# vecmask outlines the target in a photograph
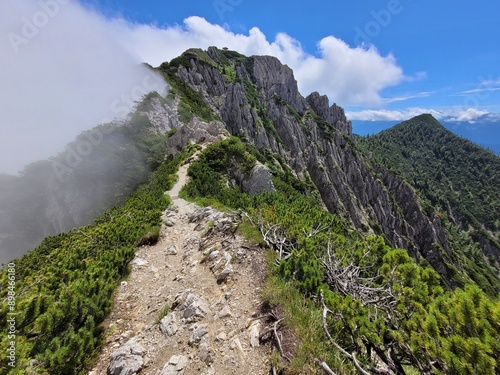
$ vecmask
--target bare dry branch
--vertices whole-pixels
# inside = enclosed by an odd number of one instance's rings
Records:
[[[319,360],[320,359],[315,358],[315,363],[319,366],[324,370],[325,374],[330,375],[336,375],[336,373],[332,371],[328,365],[324,362]]]
[[[370,373],[364,370],[361,366],[361,365],[357,359],[356,354],[356,352],[353,352],[351,356],[352,356],[352,359],[355,366],[361,374],[366,375],[370,375]]]
[[[349,260],[345,255],[341,258],[338,257],[328,244],[327,252],[322,261],[326,271],[327,281],[332,291],[344,296],[350,296],[360,301],[363,306],[372,305],[379,309],[386,311],[390,311],[394,309],[396,302],[396,297],[390,285],[386,282],[382,282],[382,277],[379,275],[372,277],[363,277],[369,267],[362,267],[355,265],[354,261]],[[369,251],[364,254],[364,257],[368,257]]]
[[[274,324],[273,332],[276,339],[279,351],[281,356],[287,360],[290,361],[290,359],[286,355],[283,350],[280,337],[279,336],[277,329],[278,324],[284,319],[279,319],[281,320],[277,320]]]
[[[278,256],[277,263],[279,263],[283,260],[287,259],[291,256],[292,252],[295,248],[295,244],[293,240],[289,239],[285,231],[277,225],[270,225],[269,223],[265,223],[261,216],[257,222],[256,222],[250,218],[248,214],[244,213],[245,216],[250,220],[252,224],[257,226],[257,227],[261,233],[263,238],[267,245],[275,250]]]
[[[328,338],[332,345],[344,355],[353,361],[355,366],[361,374],[366,375],[370,375],[369,372],[365,371],[361,366],[357,360],[355,352],[351,354],[344,349],[337,343],[333,339],[331,335],[328,330],[327,323],[327,317],[328,313],[335,315],[326,305],[324,301],[324,296],[322,290],[320,293],[321,301],[323,308],[322,321],[323,319],[323,328]]]

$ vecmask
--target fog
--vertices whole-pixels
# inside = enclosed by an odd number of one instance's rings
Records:
[[[29,1],[25,0],[1,0],[0,5],[0,84],[0,173],[15,174],[28,163],[48,157],[62,151],[65,145],[82,131],[103,122],[126,115],[134,105],[134,101],[149,91],[161,91],[164,84],[162,80],[155,76],[116,40],[116,35],[109,27],[108,22],[99,15],[81,7],[77,2],[58,0]]]
[[[116,31],[99,15],[81,7],[77,2],[58,0],[1,0],[0,5],[0,159],[0,263],[5,263],[36,247],[44,237],[66,231],[88,223],[112,204],[121,202],[131,189],[147,177],[146,155],[138,149],[126,131],[117,130],[80,135],[84,131],[115,119],[121,122],[143,96],[153,90],[165,94],[166,82],[118,42]]]

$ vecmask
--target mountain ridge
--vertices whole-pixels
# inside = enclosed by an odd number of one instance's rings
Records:
[[[187,185],[172,199],[190,198],[202,206],[213,204],[229,212],[230,217],[206,222],[206,234],[218,232],[221,227],[251,236],[259,246],[268,248],[269,276],[262,297],[263,318],[273,323],[253,338],[272,341],[276,348],[269,361],[270,371],[288,373],[319,373],[318,363],[326,373],[330,365],[340,373],[377,371],[390,374],[423,373],[481,373],[493,375],[497,370],[500,305],[497,299],[498,277],[495,270],[484,266],[483,249],[452,225],[446,214],[434,209],[400,171],[386,166],[367,151],[359,138],[354,136],[343,109],[316,92],[302,98],[291,70],[270,56],[247,57],[235,52],[211,47],[206,51],[192,49],[157,68],[171,86],[168,95],[148,94],[124,123],[103,125],[118,137],[111,137],[87,159],[67,172],[68,190],[62,188],[48,161],[29,167],[24,182],[43,174],[42,187],[55,190],[58,201],[66,203],[48,214],[46,205],[29,209],[20,217],[51,217],[55,224],[90,201],[86,194],[114,191],[126,195],[140,179],[128,179],[147,175],[148,181],[133,192],[123,204],[106,211],[90,224],[45,240],[39,247],[16,261],[19,366],[29,373],[40,372],[68,374],[88,372],[106,339],[105,333],[123,340],[131,333],[106,331],[103,322],[112,310],[112,297],[134,265],[131,260],[161,240],[162,226],[175,227],[175,219],[168,207],[172,201],[165,192],[175,184],[175,175],[182,163],[189,163]],[[192,357],[209,354],[214,337],[189,319],[199,310],[200,302],[186,291],[160,312],[164,315],[174,310],[164,328],[168,334],[179,312],[194,340],[186,349]],[[187,252],[203,251],[187,267],[226,266],[217,278],[225,289],[228,272],[239,257],[224,253],[231,236],[217,244],[205,240]],[[0,318],[1,351],[7,351],[10,344],[5,338],[8,310],[6,288],[10,274],[0,271]],[[112,355],[114,364],[106,372],[119,371],[124,354],[144,363],[144,347],[124,344]],[[165,374],[184,372],[200,373],[177,356],[161,359],[154,365]],[[165,345],[160,324],[151,322],[146,328]],[[106,155],[124,163],[101,163],[96,176],[94,163]],[[141,296],[139,284],[129,298],[153,298],[154,284],[149,296]],[[192,156],[202,143],[209,144],[194,161]],[[145,331],[135,340],[151,346]],[[7,359],[0,358],[0,369],[9,371]],[[152,309],[137,319],[150,322]],[[282,348],[283,338],[293,338],[292,345]],[[237,342],[228,349],[245,353]],[[61,154],[53,161],[64,163],[67,155]],[[86,178],[97,184],[78,186]],[[214,371],[205,361],[204,369],[208,375]],[[250,254],[262,260],[260,250]],[[212,209],[200,209],[201,217]],[[103,180],[108,175],[123,178]],[[145,328],[137,324],[134,333]]]
[[[386,167],[399,174],[416,187],[430,214],[444,216],[448,224],[456,227],[456,231],[469,238],[470,244],[462,243],[462,247],[471,247],[473,242],[479,244],[490,265],[498,269],[500,258],[500,241],[498,215],[500,208],[500,197],[498,189],[500,182],[500,158],[489,151],[485,150],[466,139],[457,136],[448,130],[430,115],[418,116],[372,136],[358,138],[359,142],[369,155]],[[458,253],[465,250],[458,249],[455,244],[454,252]],[[485,268],[484,260],[477,259]]]
[[[495,153],[497,156],[500,155],[500,145],[497,140],[500,139],[500,133],[498,123],[486,120],[480,119],[472,123],[452,121],[445,117],[438,120],[447,129],[451,131],[456,135],[465,138],[482,147]],[[361,136],[373,135],[396,125],[402,121],[375,121],[353,120],[354,133]]]
[[[231,51],[225,51],[212,47],[205,51],[191,49],[170,63],[164,63],[158,68],[167,79],[177,75],[199,93],[231,134],[252,143],[259,149],[267,149],[280,155],[300,178],[310,178],[318,189],[326,208],[350,221],[359,230],[383,234],[393,246],[405,248],[417,260],[422,257],[429,261],[450,285],[464,285],[453,276],[463,268],[450,259],[451,249],[439,218],[424,212],[419,200],[412,188],[396,175],[371,163],[358,152],[352,133],[352,124],[348,121],[342,108],[335,105],[329,106],[327,98],[315,92],[305,98],[301,96],[291,70],[274,57],[264,56],[247,57]]]

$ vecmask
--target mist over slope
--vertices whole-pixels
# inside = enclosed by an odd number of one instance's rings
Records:
[[[0,175],[0,263],[5,263],[36,247],[44,237],[55,235],[89,223],[107,209],[122,202],[136,186],[146,180],[150,171],[156,168],[162,159],[166,132],[171,129],[170,125],[164,123],[162,127],[155,127],[141,111],[161,95],[154,92],[148,95],[126,119],[101,125],[81,133],[76,139],[68,144],[64,151],[48,159],[31,163],[22,170],[19,176]]]
[[[115,118],[123,118],[134,108],[135,104],[142,96],[152,91],[163,92],[166,84],[124,46],[117,42],[115,32],[104,18],[85,8],[76,1],[7,1],[0,2],[0,35],[0,48],[2,55],[0,62],[0,81],[3,85],[0,94],[0,173],[16,174],[29,163],[49,157],[60,151],[81,132],[91,128],[97,124],[110,122]]]

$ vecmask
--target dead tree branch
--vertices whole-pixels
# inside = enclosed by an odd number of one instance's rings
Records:
[[[332,371],[328,365],[324,362],[319,360],[320,359],[315,358],[315,363],[319,366],[324,370],[325,374],[330,375],[336,375],[336,373]]]
[[[323,265],[326,270],[327,281],[332,291],[344,296],[350,296],[360,301],[363,306],[369,305],[373,305],[385,311],[392,311],[397,303],[397,299],[391,287],[387,283],[382,281],[382,277],[379,275],[372,277],[363,276],[370,266],[364,267],[359,266],[345,256],[340,259],[333,251],[328,243],[327,252],[323,259]],[[369,251],[363,256],[368,258]]]
[[[272,225],[264,221],[261,216],[256,223],[247,213],[242,214],[247,217],[249,221],[259,229],[264,240],[269,247],[274,249],[278,256],[277,261],[278,265],[282,260],[288,259],[296,248],[295,240],[289,239],[284,230],[276,224]]]
[[[274,335],[276,339],[279,351],[281,356],[289,361],[291,360],[286,356],[286,355],[283,350],[280,337],[279,336],[277,330],[278,324],[284,319],[282,319],[275,321],[273,329]]]
[[[323,328],[328,338],[332,345],[336,348],[344,355],[353,361],[353,363],[360,373],[364,375],[370,375],[370,373],[363,369],[360,364],[356,357],[356,353],[354,351],[351,355],[337,343],[335,341],[328,330],[327,323],[327,317],[328,313],[335,315],[325,304],[322,290],[320,293],[321,301],[323,308],[322,321],[323,319]]]

